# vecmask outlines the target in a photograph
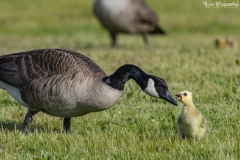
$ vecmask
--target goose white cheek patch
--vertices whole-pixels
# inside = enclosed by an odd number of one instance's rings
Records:
[[[144,91],[144,92],[152,96],[159,98],[159,96],[155,88],[155,82],[150,78],[149,77],[147,86]]]

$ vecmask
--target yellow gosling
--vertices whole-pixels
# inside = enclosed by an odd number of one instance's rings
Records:
[[[180,94],[176,94],[178,100],[182,102],[183,104],[182,112],[181,113],[178,117],[177,122],[177,131],[180,136],[184,139],[184,138],[188,138],[201,139],[204,135],[207,129],[207,120],[201,112],[197,109],[193,103],[192,98],[192,93],[186,90],[182,91],[181,90]]]
[[[215,40],[215,44],[216,48],[225,48],[227,45],[227,43],[224,37],[219,37]]]
[[[238,48],[238,44],[236,40],[234,38],[230,37],[218,37],[217,39],[216,37],[215,43],[215,47],[218,48],[231,48],[237,50]]]

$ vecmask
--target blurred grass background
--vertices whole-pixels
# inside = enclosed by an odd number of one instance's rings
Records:
[[[206,136],[200,141],[182,141],[176,133],[175,122],[182,107],[175,107],[163,101],[145,95],[131,79],[126,85],[121,99],[115,106],[108,110],[73,119],[70,136],[62,133],[62,120],[42,113],[36,115],[30,127],[30,134],[25,136],[18,133],[27,110],[18,104],[4,91],[0,90],[0,125],[1,129],[0,136],[0,144],[5,149],[0,154],[0,158],[7,159],[122,159],[240,159],[239,111],[240,107],[240,71],[239,67],[240,55],[239,50],[225,49],[215,49],[214,40],[219,36],[231,36],[240,42],[240,26],[240,8],[205,8],[202,1],[181,0],[181,2],[172,0],[147,0],[148,4],[157,14],[162,25],[168,34],[162,37],[154,36],[149,38],[150,45],[147,49],[143,44],[141,36],[119,35],[118,48],[112,49],[107,31],[102,28],[92,13],[92,7],[93,1],[83,1],[75,0],[67,1],[59,0],[43,1],[17,0],[1,0],[0,7],[0,55],[35,49],[46,48],[63,48],[77,51],[88,56],[103,68],[107,74],[111,74],[121,65],[128,63],[137,65],[148,73],[161,77],[166,80],[173,95],[185,89],[192,90],[195,104],[205,115],[209,121],[209,130]]]

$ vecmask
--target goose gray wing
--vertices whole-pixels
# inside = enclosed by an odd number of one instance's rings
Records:
[[[104,71],[95,63],[87,57],[77,52],[68,50],[56,49],[42,49],[40,50],[34,50],[23,52],[15,53],[13,54],[0,56],[0,80],[5,83],[20,89],[26,84],[36,79],[42,78],[46,79],[55,75],[59,75],[71,72],[73,77],[76,72],[83,72],[83,74],[97,74],[97,73],[106,75]]]
[[[139,21],[139,22],[144,23],[148,23],[146,24],[157,26],[158,24],[158,19],[156,15],[148,6],[144,0],[133,0],[135,7],[136,7],[137,17]]]

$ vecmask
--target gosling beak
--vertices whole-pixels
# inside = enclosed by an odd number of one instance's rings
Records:
[[[182,95],[180,94],[176,94],[176,97],[178,101],[181,101],[182,99]]]
[[[178,106],[178,104],[174,99],[170,93],[171,92],[167,91],[164,97],[161,98],[167,101],[176,106]]]

